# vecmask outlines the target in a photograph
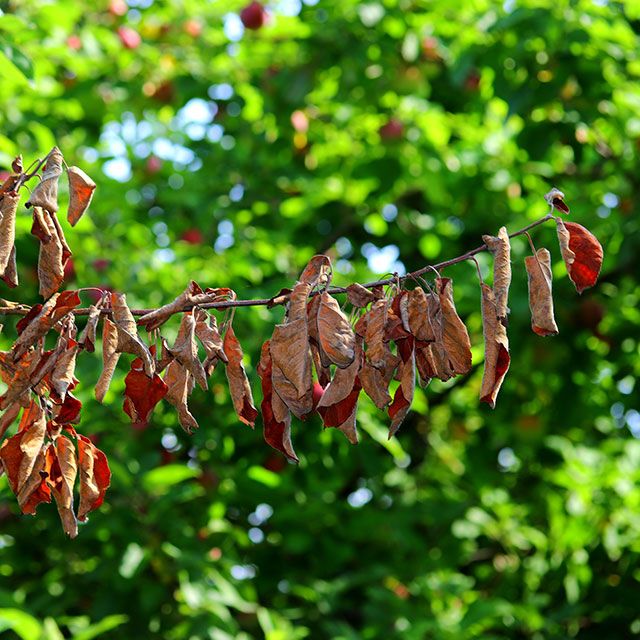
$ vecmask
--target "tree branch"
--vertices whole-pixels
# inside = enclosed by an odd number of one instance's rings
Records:
[[[388,278],[374,281],[361,285],[367,288],[372,288],[391,284],[408,279],[415,279],[430,271],[439,271],[453,265],[469,259],[481,252],[488,250],[485,243],[459,256],[433,265],[427,265],[417,270],[401,276],[395,275]],[[239,300],[229,300],[200,304],[196,306],[205,309],[223,309],[235,307],[263,306],[274,305],[274,298],[261,298],[263,299]],[[550,212],[545,216],[515,232],[509,234],[508,238],[513,238],[523,234],[553,218],[553,213]],[[16,306],[0,306],[0,315],[26,315],[30,309],[26,304]],[[152,309],[131,309],[131,313],[135,316],[142,316],[156,310]],[[326,290],[333,294],[342,294],[347,292],[346,287],[331,287]],[[84,316],[89,314],[89,308],[79,308],[72,311],[75,316]],[[288,300],[288,294],[282,294],[276,304],[282,304]],[[191,311],[192,305],[187,305],[177,312]],[[111,309],[106,308],[101,311],[107,315],[111,314]]]

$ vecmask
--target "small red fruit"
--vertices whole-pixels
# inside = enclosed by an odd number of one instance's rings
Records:
[[[188,19],[184,24],[183,28],[185,33],[192,37],[192,38],[196,38],[201,35],[202,29],[202,25],[199,21],[192,19]]]
[[[146,162],[145,168],[147,173],[151,175],[158,173],[163,167],[163,163],[161,159],[154,155],[150,155]]]
[[[204,237],[200,230],[196,228],[191,228],[186,230],[181,234],[180,239],[190,244],[194,244],[195,245],[204,243]]]
[[[136,49],[141,43],[141,38],[137,31],[129,27],[125,26],[119,26],[117,32],[119,37],[124,47],[131,50]]]
[[[388,141],[401,139],[404,134],[404,125],[397,118],[391,117],[379,130],[379,134],[382,139]]]
[[[129,8],[125,0],[110,0],[109,7],[109,11],[112,15],[117,16],[122,16],[126,14]]]
[[[69,48],[75,51],[81,50],[82,46],[82,42],[80,36],[73,34],[75,35],[70,35],[67,39],[66,43]]]
[[[256,30],[260,29],[264,24],[266,20],[266,13],[262,4],[254,0],[241,11],[240,17],[243,24],[247,29]]]

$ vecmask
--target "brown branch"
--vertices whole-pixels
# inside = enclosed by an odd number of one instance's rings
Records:
[[[413,272],[400,276],[396,274],[389,278],[374,281],[361,285],[367,288],[371,288],[395,283],[409,278],[414,279],[431,270],[440,271],[445,268],[472,258],[477,254],[488,249],[485,243],[478,247],[455,258],[431,265],[425,266]],[[274,305],[273,298],[261,298],[263,299],[239,300],[229,300],[200,304],[196,306],[205,309],[223,309],[237,307],[262,306]],[[22,305],[12,307],[8,306],[0,307],[0,315],[25,315],[29,312],[30,306]],[[553,218],[553,214],[549,213],[544,217],[509,235],[509,239],[523,234]],[[131,313],[135,316],[142,316],[151,312],[156,309],[131,309]],[[347,289],[343,287],[330,287],[327,291],[333,294],[346,293]],[[89,308],[79,308],[72,311],[77,316],[84,316],[89,314]],[[279,296],[278,305],[287,301],[288,295]],[[178,312],[189,311],[194,305],[187,305]],[[110,308],[104,308],[101,313],[111,314]]]

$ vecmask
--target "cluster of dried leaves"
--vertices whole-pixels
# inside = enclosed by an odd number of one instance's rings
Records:
[[[224,366],[235,411],[242,422],[253,427],[258,414],[243,362],[243,351],[232,327],[233,314],[220,326],[208,307],[223,301],[232,306],[237,296],[228,288],[202,288],[194,281],[172,302],[135,319],[122,293],[106,293],[89,309],[86,323],[79,333],[75,313],[80,303],[79,291],[56,292],[62,281],[64,261],[70,254],[57,220],[57,181],[61,173],[62,156],[55,148],[47,158],[41,181],[26,204],[34,208],[33,234],[41,241],[39,268],[40,290],[46,302],[33,306],[17,324],[18,337],[9,352],[0,352],[0,374],[8,389],[0,398],[0,438],[22,412],[17,432],[0,447],[0,463],[24,513],[34,513],[38,504],[55,499],[65,531],[73,537],[77,532],[77,522],[102,503],[110,478],[107,458],[89,439],[75,431],[82,404],[71,394],[78,382],[74,375],[77,354],[82,351],[93,352],[101,330],[103,368],[95,389],[96,399],[103,402],[122,353],[133,356],[125,381],[123,408],[134,424],[147,424],[153,410],[163,398],[175,408],[180,424],[189,434],[199,427],[187,403],[196,385],[205,390],[219,362]],[[298,460],[291,441],[291,415],[303,420],[317,413],[325,426],[339,429],[354,444],[358,442],[356,423],[357,403],[363,391],[390,418],[389,437],[395,434],[408,414],[417,382],[425,387],[434,378],[444,381],[470,372],[472,366],[471,341],[466,327],[456,310],[451,279],[438,275],[433,283],[407,290],[398,283],[387,287],[353,284],[346,288],[347,299],[353,310],[350,319],[330,292],[331,264],[327,255],[313,257],[291,290],[281,291],[269,304],[286,304],[286,316],[263,345],[257,370],[262,386],[261,410],[266,442],[294,462]],[[510,364],[507,323],[511,265],[509,236],[503,226],[497,236],[482,237],[494,260],[493,286],[480,282],[485,353],[480,399],[493,407]],[[602,247],[583,226],[556,219],[558,236],[567,271],[579,292],[595,283],[602,263]],[[558,334],[553,312],[550,253],[542,248],[526,259],[533,331],[542,336]],[[0,258],[5,259],[5,276],[10,270],[18,196],[16,188],[25,175],[16,160],[13,174],[0,189]],[[85,174],[71,167],[69,221],[74,224],[88,205],[95,186]],[[178,335],[170,346],[159,330],[174,314],[182,314]],[[568,212],[559,192],[553,192],[552,207]],[[74,515],[74,483],[80,470],[78,513]],[[45,349],[48,334],[56,335],[54,348]],[[139,337],[138,328],[147,330],[151,345]]]

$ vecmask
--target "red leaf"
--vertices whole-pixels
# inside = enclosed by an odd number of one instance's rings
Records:
[[[123,408],[134,424],[139,425],[146,425],[153,409],[167,393],[168,387],[159,375],[155,374],[150,378],[144,373],[142,359],[136,358],[131,365],[131,369],[125,379],[125,398]]]
[[[335,404],[328,406],[318,407],[318,412],[322,418],[325,427],[338,427],[346,421],[352,413],[357,403],[362,386],[358,376],[356,376],[353,388],[345,398]]]
[[[80,502],[78,510],[78,520],[84,522],[90,512],[98,508],[103,502],[106,491],[110,484],[111,474],[105,454],[92,443],[86,436],[78,435],[78,463],[80,475]]]
[[[42,309],[42,304],[39,303],[32,306],[28,313],[21,319],[16,323],[16,330],[19,336],[35,317],[39,314]]]
[[[603,258],[603,250],[601,244],[593,234],[580,224],[569,222],[564,222],[558,218],[557,222],[560,245],[569,276],[579,293],[595,284],[601,269]],[[568,232],[568,239],[565,237]]]

